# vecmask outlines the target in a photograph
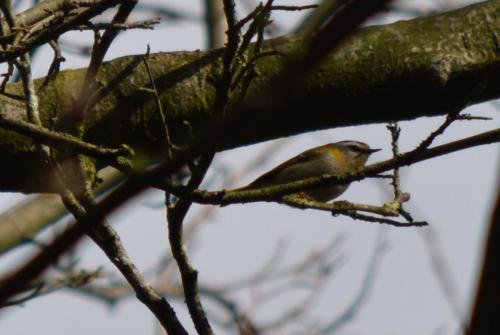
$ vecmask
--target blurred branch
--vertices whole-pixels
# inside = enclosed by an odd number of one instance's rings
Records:
[[[146,68],[149,79],[154,93],[160,121],[161,121],[163,133],[161,137],[165,143],[167,148],[166,150],[168,155],[167,158],[171,158],[174,150],[179,150],[180,148],[173,144],[172,141],[169,129],[169,122],[165,119],[165,115],[162,104],[159,97],[159,94],[151,68],[148,61],[148,57],[150,54],[150,49],[148,44],[146,55],[144,55],[143,62]]]
[[[161,20],[157,19],[151,19],[134,22],[128,23],[96,23],[88,22],[87,24],[78,26],[73,30],[83,31],[84,30],[119,30],[142,29],[147,29],[149,30],[154,29],[155,25],[159,24]]]
[[[93,271],[80,270],[78,271],[66,271],[58,276],[47,276],[38,281],[32,283],[30,288],[31,292],[24,296],[17,299],[10,300],[0,308],[12,306],[20,305],[26,302],[65,288],[77,288],[86,285],[99,276],[100,269]]]
[[[308,9],[313,9],[318,7],[318,5],[314,5],[316,4],[312,5],[295,6],[279,5],[275,5],[270,7],[271,10],[286,11],[300,11]]]
[[[222,62],[222,72],[217,89],[216,110],[219,111],[226,107],[226,104],[230,93],[229,89],[232,81],[234,72],[233,63],[236,57],[238,49],[240,45],[241,29],[237,24],[236,12],[234,0],[223,0],[223,7],[227,25],[228,26],[226,47],[224,51]]]
[[[11,60],[20,55],[27,52],[35,47],[55,39],[64,33],[100,14],[107,9],[111,8],[122,2],[118,0],[46,0],[15,16],[16,28],[21,32],[13,31],[9,34],[5,34],[0,43],[11,43],[16,42],[11,47],[3,50],[0,56],[0,62]],[[3,22],[1,24],[4,31],[6,31],[7,23]]]
[[[93,196],[89,190],[86,190],[84,195],[77,199],[73,194],[68,191],[61,195],[66,207],[74,216],[78,224],[84,229],[86,234],[98,245],[108,258],[118,269],[133,289],[138,299],[152,312],[168,334],[174,335],[186,335],[188,334],[178,319],[175,312],[167,300],[158,293],[154,289],[146,280],[128,254],[118,234],[106,220],[103,220],[97,224],[91,226],[82,221],[85,216],[87,211],[95,206],[93,202]]]
[[[480,277],[469,327],[466,331],[466,335],[480,335],[497,333],[500,329],[500,325],[498,321],[498,311],[500,307],[500,302],[498,298],[500,295],[500,287],[498,284],[500,281],[500,190],[498,190],[496,205],[491,216],[490,224],[488,234],[486,237],[486,244],[483,259],[482,269]]]
[[[454,276],[452,272],[450,258],[444,245],[440,239],[439,232],[440,222],[433,222],[434,224],[426,229],[419,232],[426,246],[430,260],[432,270],[439,283],[440,287],[452,313],[460,327],[459,328],[460,335],[463,335],[463,330],[467,327],[463,326],[468,322],[464,318],[464,305],[460,298],[460,291],[457,285],[459,278]]]
[[[298,58],[295,70],[301,73],[306,73],[319,61],[323,59],[327,53],[336,49],[353,31],[367,19],[384,8],[392,0],[354,0],[350,1],[344,1],[340,7],[331,14],[327,11],[326,15],[328,18],[311,37],[309,46],[305,54]],[[310,15],[312,16],[320,10],[320,7]],[[285,83],[288,76],[286,73],[284,76]],[[306,35],[312,32],[305,32]]]
[[[188,334],[178,319],[174,310],[167,300],[155,291],[152,286],[148,284],[143,276],[128,254],[118,234],[104,217],[90,224],[84,221],[87,213],[95,208],[95,194],[93,190],[93,180],[95,176],[95,163],[89,161],[80,154],[71,157],[74,167],[69,169],[72,174],[76,175],[76,188],[65,179],[61,179],[61,198],[67,209],[74,216],[76,223],[101,249],[122,274],[134,290],[138,299],[150,310],[168,334]],[[107,50],[119,32],[115,30],[106,30],[101,38],[95,31],[96,39],[93,46],[91,60],[86,72],[81,92],[70,108],[73,124],[69,124],[70,132],[81,138],[85,135],[82,123],[88,111],[88,102],[96,90],[96,78]],[[112,21],[113,25],[125,22],[135,6],[136,1],[128,1],[121,4]],[[54,167],[59,167],[59,162],[53,162]]]
[[[59,44],[57,40],[53,40],[49,42],[49,44],[54,52],[54,57],[52,62],[47,72],[47,74],[39,90],[42,90],[44,86],[46,86],[59,72],[61,63],[65,61],[66,60],[62,55],[61,50]]]
[[[109,195],[100,201],[99,205],[89,211],[81,222],[85,226],[90,226],[95,222],[101,222],[106,215],[140,192],[146,187],[157,181],[161,177],[168,175],[178,170],[182,165],[203,153],[209,152],[215,148],[222,148],[222,142],[227,147],[235,144],[234,142],[226,141],[226,135],[232,134],[233,141],[237,132],[241,136],[240,132],[235,131],[234,127],[229,127],[237,124],[231,122],[212,127],[209,127],[210,123],[205,123],[204,128],[206,132],[210,132],[210,135],[205,133],[205,136],[198,137],[196,141],[193,141],[190,149],[176,155],[169,161],[165,164],[160,165],[151,169],[146,173],[140,176],[135,176],[124,183]],[[8,298],[29,282],[42,271],[55,259],[69,247],[73,245],[81,236],[84,231],[78,226],[71,226],[68,231],[59,237],[41,253],[36,256],[28,263],[24,266],[14,275],[7,280],[2,282],[0,289],[0,300],[4,300]],[[420,22],[417,25],[424,23],[432,29],[437,22],[441,25],[447,26],[448,22],[445,20],[450,16],[456,15],[460,16],[467,15],[467,24],[472,24],[476,30],[482,20],[483,21],[486,9],[490,6],[490,10],[495,8],[496,2],[488,2],[478,5],[469,7],[453,13],[446,14],[438,18],[429,18],[420,21],[416,20],[413,22]],[[256,113],[256,115],[239,112],[237,114],[252,117],[254,122],[258,122],[260,128],[263,130],[263,124],[261,117],[265,115],[266,117],[270,114],[277,116],[284,117],[278,109],[273,113]],[[129,58],[128,61],[121,58],[120,63],[123,65],[129,66],[134,63],[134,58]],[[290,126],[293,126],[293,122],[280,122],[286,125],[288,134],[292,133]],[[378,169],[381,171],[389,166],[381,164],[372,169],[374,173]],[[319,120],[309,114],[308,119],[308,126],[314,126],[314,122],[311,122],[311,119]],[[276,129],[274,124],[270,123],[273,128],[273,136],[276,136],[281,132]],[[255,132],[255,128],[244,123],[247,131]],[[333,49],[335,46],[333,40],[329,40],[328,47]],[[446,86],[446,77],[443,82],[440,78],[439,87]],[[335,35],[335,41],[339,42],[343,40],[342,36]],[[388,101],[384,99],[384,104],[389,108],[384,108],[385,111],[392,109],[388,107]],[[474,19],[478,16],[480,11],[481,21],[476,22]],[[264,138],[262,131],[258,131],[260,140]],[[412,87],[418,86],[413,76],[411,80],[414,85]],[[207,98],[203,96],[204,106],[207,106]],[[187,56],[183,54],[183,63],[187,62]],[[402,159],[397,163],[403,165],[407,163]],[[424,108],[428,108],[423,104],[413,104]],[[453,28],[455,35],[458,28],[455,24]],[[357,173],[356,178],[362,179],[361,173]],[[492,22],[488,22],[488,29],[491,30]],[[387,55],[387,43],[384,43],[385,52]],[[482,140],[491,143],[491,138],[484,139]],[[380,81],[376,85],[379,92],[380,90]],[[374,32],[373,28],[364,31],[367,32]],[[353,116],[352,109],[350,109],[349,117]],[[420,96],[420,101],[427,100],[422,96]],[[436,148],[432,151],[434,155],[437,155]],[[471,59],[472,58],[469,52],[466,58]],[[199,60],[200,55],[196,54],[195,59]],[[484,75],[482,72],[479,78],[484,79]],[[129,70],[126,75],[130,75],[133,71]],[[395,78],[391,71],[392,82]],[[392,35],[394,32],[393,27],[390,29]],[[440,29],[440,34],[447,33]],[[179,92],[176,86],[176,94],[179,95]],[[484,56],[484,48],[480,50]],[[121,114],[128,114],[121,110],[120,110]],[[423,154],[417,159],[422,160]],[[487,37],[491,43],[493,43],[488,35]],[[442,38],[440,38],[439,43],[443,43]],[[486,87],[482,93],[489,90]],[[396,95],[391,90],[391,96]],[[330,102],[333,96],[328,96]],[[245,119],[239,119],[240,122],[247,120]],[[288,121],[292,120],[290,116],[287,120]],[[431,149],[427,152],[430,156]],[[456,17],[452,21],[457,22]],[[407,21],[403,25],[408,26]],[[322,77],[319,74],[314,77]],[[193,85],[189,85],[192,91]],[[232,114],[228,110],[226,114]],[[288,117],[294,113],[288,113]],[[301,121],[303,123],[304,118],[302,116]],[[371,55],[370,58],[377,58]],[[467,65],[462,68],[469,68]],[[485,83],[486,86],[492,83]],[[210,55],[214,58],[214,53]],[[481,96],[489,95],[485,93]],[[192,70],[188,71],[191,75]],[[398,83],[399,86],[405,86]],[[430,85],[432,90],[434,86]],[[322,126],[328,126],[326,123]],[[319,183],[324,181],[320,179]],[[336,182],[341,181],[338,178]],[[117,89],[120,90],[119,84]],[[374,121],[372,116],[369,117]],[[366,14],[366,10],[362,13]],[[205,61],[209,60],[205,57]],[[193,92],[188,96],[192,96]],[[359,97],[355,97],[359,101]],[[304,129],[304,125],[300,129]],[[350,43],[353,43],[351,38]],[[414,43],[412,48],[415,48]],[[439,50],[444,50],[444,47]],[[433,103],[437,102],[434,99]],[[134,109],[137,107],[134,104]],[[377,108],[372,105],[372,108]],[[301,185],[302,188],[306,185]],[[282,189],[283,195],[285,192]],[[270,108],[276,106],[269,106]],[[174,99],[175,102],[179,101]],[[455,79],[458,77],[452,77]],[[323,90],[323,94],[326,92]],[[493,92],[487,92],[491,94]],[[240,144],[242,143],[240,138]],[[490,77],[495,78],[495,76]]]
[[[231,283],[219,283],[215,285],[199,284],[199,295],[206,300],[214,303],[219,307],[229,316],[230,322],[223,322],[214,317],[210,318],[215,322],[226,329],[243,328],[249,327],[260,332],[275,330],[288,326],[290,322],[303,317],[308,313],[308,307],[320,297],[322,285],[327,283],[332,274],[336,273],[343,258],[339,254],[339,247],[345,236],[341,235],[336,237],[328,244],[312,251],[300,259],[289,265],[283,266],[278,258],[273,256],[247,278]],[[307,290],[306,296],[299,301],[292,303],[274,317],[261,321],[257,318],[249,317],[250,312],[243,312],[236,299],[230,297],[235,290],[263,291],[258,297],[254,298],[252,310],[263,308],[274,299],[285,294],[293,294],[294,290]],[[123,282],[107,278],[101,270],[99,277],[101,283],[91,282],[84,286],[79,286],[72,285],[68,287],[78,294],[82,294],[113,307],[124,299],[134,296],[130,286]],[[157,274],[153,280],[153,289],[169,299],[183,299],[184,288],[173,278],[167,277],[163,274]],[[274,255],[283,252],[282,248],[278,247]],[[44,287],[50,287],[51,280],[48,281]],[[265,287],[273,284],[272,288],[266,290]],[[214,312],[209,305],[208,312]],[[282,285],[275,284],[281,280]]]
[[[173,140],[178,143],[185,139],[187,124],[192,133],[193,142],[198,144],[198,152],[210,144],[210,149],[221,150],[301,132],[341,126],[407,119],[428,115],[441,115],[464,105],[463,96],[469,97],[468,105],[498,96],[498,61],[492,40],[487,37],[490,26],[500,22],[485,23],[477,18],[480,13],[494,11],[499,4],[495,2],[487,2],[438,16],[397,23],[385,26],[362,29],[346,41],[336,54],[328,54],[314,76],[309,76],[300,81],[305,88],[293,94],[287,93],[288,103],[275,105],[277,98],[270,92],[269,80],[283,69],[295,49],[306,47],[307,43],[302,37],[289,37],[263,42],[262,52],[278,52],[286,57],[264,57],[257,60],[254,67],[259,76],[248,85],[247,104],[241,105],[234,103],[215,119],[212,108],[218,90],[214,90],[214,73],[219,75],[224,51],[171,53],[151,55],[149,60],[158,88],[160,99],[171,125]],[[157,119],[157,108],[151,103],[155,97],[146,94],[139,88],[151,86],[146,72],[138,68],[141,64],[137,57],[127,57],[103,64],[103,75],[97,78],[103,87],[94,107],[100,117],[86,119],[86,129],[93,129],[86,138],[107,147],[114,143],[125,143],[159,159],[164,157],[160,141],[149,135],[158,133],[157,123],[146,121]],[[3,167],[7,178],[0,175],[0,189],[30,192],[42,190],[35,180],[26,183],[29,168],[37,164],[36,158],[28,156],[29,149],[9,146],[12,134],[0,132],[0,142],[5,163]],[[62,120],[67,116],[67,98],[80,91],[76,84],[82,81],[83,71],[61,71],[56,79],[39,94],[42,120],[48,120],[56,109]],[[0,95],[1,112],[13,119],[22,119],[22,113],[16,101]],[[463,40],[454,40],[457,30],[472,39],[465,59],[462,47]],[[120,124],[122,131],[111,134],[108,123],[103,120],[114,120],[113,125]],[[416,43],[396,39],[396,35],[410,35],[415,37]],[[11,94],[20,95],[19,86],[7,85],[6,90]],[[135,122],[126,115],[143,115],[142,122]],[[176,102],[179,96],[191,96],[181,104]],[[368,55],[363,51],[369,40],[372,46]],[[270,97],[260,100],[258,95],[269,91]],[[397,59],[412,59],[398,67]],[[411,51],[432,49],[433,54]],[[418,97],[420,104],[406,104]],[[451,21],[456,22],[453,33],[449,28]],[[449,66],[454,63],[465,64],[459,67]],[[19,136],[19,142],[26,143],[26,139]],[[443,42],[442,35],[452,36]],[[333,99],[336,107],[334,112],[331,107]],[[352,53],[366,57],[351,57]],[[462,17],[468,17],[467,22],[462,22]],[[386,41],[391,41],[389,52]],[[432,47],[439,41],[440,48]],[[1,140],[7,135],[10,141]],[[56,90],[57,95],[47,94]],[[438,63],[428,59],[440,59]],[[352,78],[368,78],[360,81]]]
[[[324,0],[320,2],[318,7],[303,20],[295,30],[296,33],[310,34],[318,30],[325,21],[339,8],[341,4],[345,2],[344,0]]]
[[[379,229],[375,244],[375,248],[365,273],[359,293],[342,313],[328,324],[322,327],[318,334],[325,335],[334,333],[354,318],[368,298],[368,297],[372,290],[375,281],[375,277],[379,269],[386,250],[386,237],[385,232]]]
[[[222,1],[218,0],[204,0],[205,20],[206,39],[207,49],[213,49],[223,47],[226,41],[225,32],[227,28],[227,24],[225,23],[223,5]]]
[[[86,71],[85,82],[84,87],[91,84],[94,81],[101,64],[111,44],[121,30],[107,28],[102,37],[95,41],[92,50],[91,60]],[[117,12],[113,18],[110,26],[117,25],[123,25],[137,4],[137,0],[128,0],[122,2]]]
[[[66,209],[62,203],[59,196],[50,194],[45,194],[32,197],[8,210],[0,215],[0,255],[4,254],[22,243],[30,243],[41,230],[60,219],[67,213]],[[97,188],[97,193],[99,194],[109,189],[117,184],[123,178],[123,174],[111,168],[107,168],[99,172],[102,181]]]
[[[287,266],[279,266],[280,256],[284,251],[283,243],[277,243],[274,251],[267,261],[262,264],[254,273],[244,278],[216,286],[218,291],[236,291],[251,286],[255,287],[261,285],[268,284],[276,281],[288,279],[297,280],[297,278],[306,276],[307,273],[311,272],[317,276],[323,276],[330,275],[337,271],[342,263],[343,257],[339,255],[341,246],[345,239],[344,235],[340,234],[332,239],[327,245],[320,248],[316,248],[292,264]]]
[[[85,73],[82,87],[77,100],[72,107],[70,118],[72,118],[75,125],[72,125],[76,136],[81,137],[84,135],[84,129],[82,126],[86,113],[93,108],[93,99],[98,89],[96,82],[97,75],[99,71],[105,56],[114,39],[118,36],[121,30],[111,29],[106,29],[101,37],[98,31],[94,30],[95,40],[92,48],[91,59]],[[111,24],[124,24],[136,5],[138,0],[128,0],[122,2],[112,20]]]
[[[142,1],[137,4],[136,9],[137,12],[151,12],[152,16],[161,18],[163,22],[168,23],[178,21],[185,21],[197,23],[200,23],[202,19],[195,14],[188,12],[182,10],[177,8],[171,7],[172,4],[163,2],[147,3]]]

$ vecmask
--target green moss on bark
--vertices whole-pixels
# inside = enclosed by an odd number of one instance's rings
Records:
[[[264,50],[280,54],[259,58],[254,69],[256,73],[244,95],[240,90],[246,86],[241,85],[233,93],[223,115],[215,109],[217,83],[221,74],[223,49],[209,52],[180,52],[152,54],[148,57],[174,144],[180,145],[202,138],[209,138],[205,146],[220,150],[312,130],[393,120],[407,120],[423,116],[441,115],[458,106],[473,104],[500,96],[500,57],[499,53],[500,1],[490,1],[445,14],[383,26],[361,29],[347,39],[335,53],[330,54],[304,78],[289,83],[290,90],[276,94],[271,84],[287,67],[292,55],[303,53],[307,43],[307,37],[291,36],[265,41]],[[165,153],[161,119],[141,55],[118,58],[104,64],[97,77],[98,89],[95,105],[86,116],[84,138],[93,143],[115,148],[124,142],[135,150],[139,161],[161,159]],[[43,190],[43,184],[31,175],[41,166],[34,143],[22,136],[0,129],[0,150],[2,154],[3,172],[0,178],[0,190]],[[40,92],[41,117],[45,126],[61,129],[79,94],[85,69],[63,71]],[[16,119],[23,119],[25,112],[23,103],[0,95],[0,114]],[[8,85],[8,92],[22,96],[20,85]]]

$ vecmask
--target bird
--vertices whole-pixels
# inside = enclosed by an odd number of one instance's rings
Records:
[[[330,143],[309,149],[290,159],[282,163],[259,177],[249,184],[234,190],[237,191],[252,190],[296,181],[325,174],[333,175],[353,172],[364,166],[371,154],[380,150],[370,148],[368,144],[362,142],[350,140],[340,141],[341,142]],[[350,183],[338,185],[327,185],[305,190],[299,193],[299,195],[320,202],[327,202],[336,198],[342,194],[348,188]]]

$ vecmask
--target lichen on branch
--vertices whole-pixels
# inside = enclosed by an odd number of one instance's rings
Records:
[[[500,25],[500,1],[488,1],[443,14],[385,25],[360,29],[352,35],[333,53],[329,55],[305,77],[290,85],[290,92],[285,96],[272,88],[275,80],[307,45],[308,36],[287,36],[265,41],[261,51],[270,55],[255,60],[254,76],[247,88],[238,87],[223,113],[216,112],[214,106],[221,73],[224,50],[159,53],[149,55],[148,61],[155,75],[155,81],[174,145],[182,146],[217,130],[217,125],[232,122],[230,129],[217,133],[207,145],[210,150],[222,150],[308,131],[343,126],[412,119],[423,116],[444,115],[454,108],[490,100],[500,96],[498,36]],[[83,139],[91,143],[112,148],[125,144],[134,149],[136,162],[144,163],[162,159],[166,153],[161,137],[163,130],[150,80],[142,60],[142,55],[119,58],[103,64],[97,76],[98,90],[87,102],[91,107],[84,121],[85,133]],[[32,192],[44,190],[43,178],[33,175],[33,171],[40,171],[40,158],[36,154],[35,143],[23,136],[0,128],[0,148],[3,172],[0,176],[0,190]],[[45,127],[61,131],[68,128],[68,115],[81,87],[85,69],[62,71],[39,92],[41,121]],[[0,95],[0,112],[4,118],[24,119],[24,104],[11,96],[22,96],[22,86],[10,83],[5,90],[10,96]],[[246,95],[238,94],[237,89],[247,89]],[[39,88],[44,79],[39,79],[35,84]]]

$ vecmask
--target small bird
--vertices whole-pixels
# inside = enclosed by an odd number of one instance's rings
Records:
[[[362,142],[347,140],[315,147],[305,151],[298,155],[286,161],[259,177],[251,183],[243,187],[235,190],[248,190],[277,185],[300,180],[325,174],[334,174],[353,172],[364,166],[367,160],[371,154],[381,149],[372,149],[366,144]],[[328,186],[328,185],[306,190],[299,193],[317,201],[326,202],[339,196],[348,188],[349,184]]]

